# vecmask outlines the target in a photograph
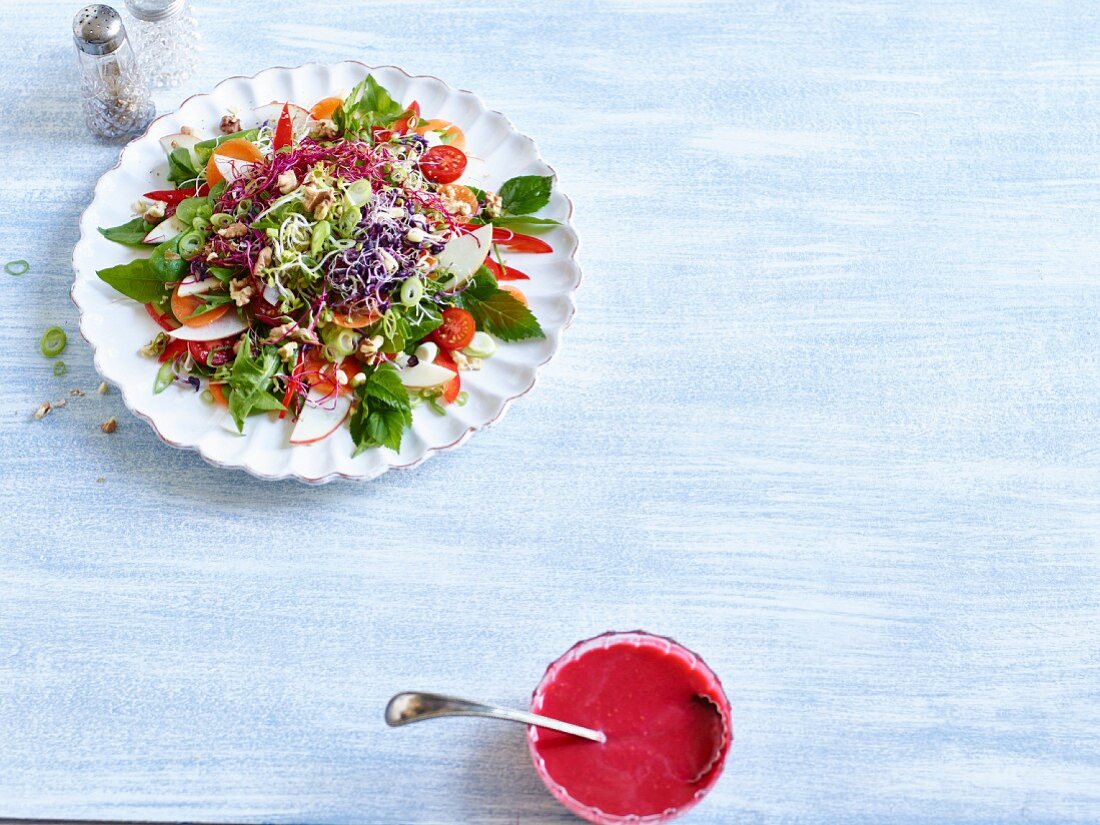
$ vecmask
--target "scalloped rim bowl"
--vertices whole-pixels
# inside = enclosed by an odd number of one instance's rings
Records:
[[[563,222],[545,235],[555,250],[548,255],[511,254],[507,259],[532,277],[521,285],[547,337],[541,340],[502,344],[480,371],[463,373],[463,387],[470,395],[466,407],[450,407],[442,417],[422,405],[415,410],[413,427],[406,434],[399,452],[377,447],[352,458],[354,447],[346,425],[316,445],[290,445],[291,424],[268,415],[249,418],[243,436],[230,431],[225,410],[203,402],[196,393],[176,385],[156,396],[152,391],[157,364],[137,352],[159,330],[140,304],[117,294],[97,277],[96,270],[134,259],[134,251],[103,239],[96,228],[123,223],[132,217],[131,204],[144,192],[166,187],[167,164],[158,139],[190,125],[200,136],[218,135],[220,119],[230,107],[245,111],[272,101],[289,101],[307,106],[325,97],[344,93],[370,73],[405,105],[418,99],[425,116],[452,120],[466,132],[468,154],[484,162],[482,184],[494,189],[511,176],[526,174],[554,175],[530,138],[520,134],[504,116],[485,107],[473,93],[453,89],[437,77],[411,75],[394,66],[371,67],[356,61],[270,68],[252,77],[231,77],[218,84],[211,93],[191,96],[175,112],[156,118],[145,133],[122,149],[118,163],[101,177],[80,222],[80,238],[73,251],[74,283],[70,294],[79,311],[79,331],[92,348],[97,372],[119,388],[126,408],[149,423],[162,441],[177,448],[194,450],[215,467],[242,469],[264,480],[292,478],[308,483],[323,483],[337,478],[372,479],[389,470],[413,468],[435,453],[461,445],[472,434],[501,420],[511,403],[534,387],[538,369],[552,359],[575,312],[574,294],[582,278],[575,257],[577,237],[570,223],[572,203],[555,187],[550,203],[540,214]]]

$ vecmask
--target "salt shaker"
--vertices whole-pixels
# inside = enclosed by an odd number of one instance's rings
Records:
[[[195,69],[198,45],[197,26],[188,0],[125,0],[127,23],[137,53],[140,69],[154,87],[172,86],[186,79]]]
[[[133,52],[120,16],[111,6],[97,4],[84,7],[73,20],[73,35],[81,74],[82,102],[87,125],[92,132],[102,137],[113,139],[134,135],[144,131],[154,116],[155,110],[147,87],[138,70]]]

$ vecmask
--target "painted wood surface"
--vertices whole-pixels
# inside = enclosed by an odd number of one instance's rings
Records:
[[[157,96],[161,110],[229,75],[329,58],[395,64],[474,90],[536,139],[574,201],[586,279],[562,354],[500,425],[411,473],[314,489],[221,471],[163,445],[98,384],[67,295],[77,216],[119,149],[92,142],[80,122],[68,25],[77,4],[2,1],[0,259],[27,258],[31,274],[2,278],[0,420],[0,816],[363,823],[569,823],[529,768],[520,728],[471,719],[386,730],[380,712],[391,692],[420,687],[522,706],[546,664],[576,640],[612,628],[665,632],[699,651],[724,679],[735,711],[736,741],[724,780],[685,823],[1100,822],[1100,404],[1100,196],[1100,10],[1082,2],[759,2],[441,2],[195,1],[207,52],[200,72],[180,89]],[[68,375],[58,380],[37,350],[39,334],[53,322],[69,331]],[[90,392],[39,422],[33,409],[77,387]],[[109,415],[121,422],[113,436],[98,429]]]

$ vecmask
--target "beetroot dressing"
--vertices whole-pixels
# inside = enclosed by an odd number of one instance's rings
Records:
[[[697,656],[668,639],[639,632],[610,634],[579,644],[551,666],[534,696],[532,711],[603,731],[608,740],[601,744],[543,729],[529,729],[529,746],[541,777],[556,797],[572,811],[596,823],[613,823],[621,818],[667,814],[669,818],[690,808],[717,780],[730,743],[729,706],[718,679]]]

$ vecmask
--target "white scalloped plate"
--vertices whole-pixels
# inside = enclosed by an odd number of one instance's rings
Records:
[[[412,468],[436,452],[456,447],[473,433],[500,420],[512,402],[533,388],[538,368],[551,360],[575,311],[574,297],[581,275],[574,258],[578,238],[570,224],[572,204],[556,187],[548,207],[539,213],[564,223],[545,235],[555,251],[547,255],[511,254],[506,259],[532,277],[521,285],[546,335],[544,340],[502,344],[480,372],[463,372],[463,388],[469,392],[469,404],[440,416],[422,406],[415,411],[412,430],[405,434],[400,453],[378,447],[353,458],[353,444],[346,426],[316,445],[290,445],[290,423],[268,415],[251,418],[242,437],[224,427],[225,410],[203,402],[195,392],[176,386],[156,396],[151,392],[158,364],[137,352],[158,330],[141,305],[117,294],[96,276],[96,270],[133,259],[134,251],[103,239],[96,227],[117,225],[131,219],[131,204],[144,192],[165,187],[166,161],[157,139],[188,125],[204,137],[217,134],[221,116],[231,107],[245,111],[274,100],[309,105],[325,97],[344,93],[370,73],[401,102],[419,101],[424,116],[450,119],[464,130],[470,155],[483,159],[488,170],[483,184],[494,189],[513,175],[553,173],[529,138],[518,133],[503,115],[487,109],[473,93],[453,89],[436,77],[410,75],[395,66],[370,67],[358,62],[348,62],[268,69],[251,78],[233,77],[219,83],[211,93],[189,97],[176,112],[155,119],[145,134],[124,147],[117,165],[102,176],[80,221],[80,238],[73,251],[74,284],[70,295],[80,311],[80,331],[92,348],[98,373],[118,387],[128,409],[149,423],[163,442],[178,448],[197,450],[206,461],[219,467],[239,468],[263,479],[295,478],[308,483],[323,483],[336,478],[371,479],[392,468]]]

